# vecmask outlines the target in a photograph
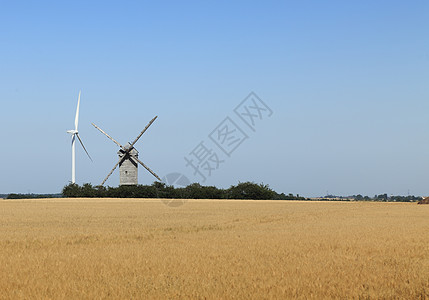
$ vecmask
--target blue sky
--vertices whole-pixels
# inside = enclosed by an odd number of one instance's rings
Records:
[[[382,193],[428,195],[429,136],[429,5],[427,1],[205,1],[130,1],[123,3],[110,1],[36,2],[16,1],[2,4],[0,14],[0,67],[1,139],[0,193],[57,193],[70,181],[71,163],[70,136],[65,132],[73,127],[78,91],[82,90],[79,133],[95,162],[90,162],[81,148],[77,148],[77,182],[99,184],[117,161],[116,146],[90,125],[94,122],[122,143],[133,140],[154,115],[160,116],[136,145],[142,160],[161,176],[174,172],[184,173],[192,182],[200,180],[186,164],[184,158],[202,141],[217,152],[207,136],[228,116],[234,117],[233,109],[253,90],[274,113],[259,122],[255,133],[239,123],[249,136],[203,184],[225,187],[243,181],[263,182],[280,192],[317,196],[329,193],[340,195],[363,194],[372,195]],[[155,178],[140,168],[139,183],[148,184]],[[116,186],[119,181],[117,170],[106,184]]]

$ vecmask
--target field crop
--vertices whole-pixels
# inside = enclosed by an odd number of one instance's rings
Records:
[[[191,200],[181,207],[168,207],[159,200],[120,199],[51,199],[47,200],[0,200],[0,299],[98,299],[103,298],[132,299],[282,299],[286,298],[389,299],[429,299],[429,206],[400,203],[328,202]]]

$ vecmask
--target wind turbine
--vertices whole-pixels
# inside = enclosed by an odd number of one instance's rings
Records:
[[[83,148],[90,159],[92,162],[92,159],[86,149],[79,135],[78,131],[79,111],[80,101],[81,91],[79,91],[78,101],[75,119],[75,129],[73,130],[68,130],[67,133],[71,134],[72,138],[72,179],[71,181],[74,185],[75,181],[75,148],[76,137],[77,137]]]

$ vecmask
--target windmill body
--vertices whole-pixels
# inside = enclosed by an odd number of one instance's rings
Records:
[[[81,92],[79,92],[78,101],[75,119],[75,128],[72,130],[68,130],[67,133],[71,134],[72,138],[72,175],[71,182],[74,184],[76,181],[76,161],[75,157],[76,149],[76,138],[79,138],[78,139],[89,158],[92,160],[83,143],[79,135],[78,128],[79,116],[80,100]]]
[[[162,180],[147,166],[141,161],[138,157],[139,152],[134,148],[134,146],[143,134],[155,120],[157,117],[156,115],[140,133],[134,141],[123,146],[104,131],[99,127],[93,123],[91,124],[112,141],[120,148],[117,153],[119,157],[118,161],[110,172],[100,185],[103,185],[118,166],[119,166],[120,176],[120,185],[138,185],[138,164],[142,165],[149,172],[160,181]]]
[[[120,179],[120,185],[138,185],[138,165],[137,161],[139,152],[134,148],[128,153],[120,149],[117,153],[121,162],[119,165]],[[132,144],[128,143],[125,147],[126,148]]]

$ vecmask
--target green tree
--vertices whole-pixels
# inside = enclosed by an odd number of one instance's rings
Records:
[[[62,191],[63,198],[64,197],[82,197],[82,190],[80,186],[74,183],[70,183],[70,184],[64,187]]]
[[[245,183],[240,183],[236,186],[231,186],[227,191],[227,195],[229,199],[255,199],[253,200],[261,199],[266,200],[273,199],[274,195],[274,191],[270,189],[268,185],[261,184],[257,184],[252,182],[243,182]]]

